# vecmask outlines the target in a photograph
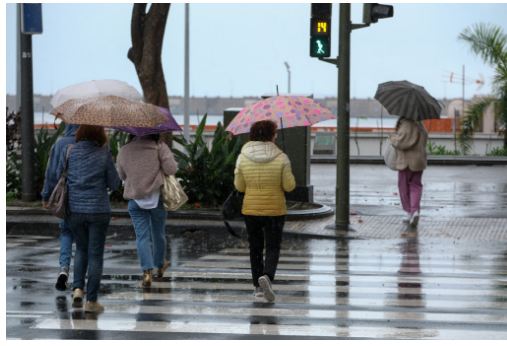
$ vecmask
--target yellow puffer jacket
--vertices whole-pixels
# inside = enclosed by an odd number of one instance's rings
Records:
[[[284,191],[289,192],[295,188],[295,180],[288,157],[273,142],[251,141],[244,145],[238,158],[236,163],[234,184],[237,190],[241,192],[245,192],[242,211],[243,215],[262,216],[279,216],[287,214],[286,204]]]

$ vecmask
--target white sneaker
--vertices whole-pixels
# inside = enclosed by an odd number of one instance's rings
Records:
[[[269,302],[273,302],[275,299],[275,295],[272,289],[271,282],[268,276],[266,275],[262,275],[258,280],[258,282],[264,293],[264,298]]]
[[[264,293],[262,288],[260,287],[255,287],[254,294],[255,297],[258,298],[262,298],[264,297]]]
[[[410,225],[415,227],[416,226],[418,225],[419,217],[419,212],[417,211],[413,213],[410,219]]]
[[[412,214],[408,212],[407,212],[405,216],[402,218],[402,222],[405,223],[409,223],[412,217]]]

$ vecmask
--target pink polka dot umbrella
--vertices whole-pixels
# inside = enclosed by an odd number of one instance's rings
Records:
[[[255,122],[265,120],[271,120],[278,124],[278,129],[290,128],[301,126],[309,126],[322,121],[337,118],[329,109],[323,107],[312,99],[300,96],[276,96],[262,100],[242,109],[225,129],[235,135],[249,132],[251,127]]]

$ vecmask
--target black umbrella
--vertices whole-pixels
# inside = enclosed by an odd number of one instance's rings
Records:
[[[379,84],[375,97],[387,110],[391,115],[396,115],[415,120],[434,119],[440,118],[440,113],[442,108],[438,101],[427,92],[423,87],[407,81],[393,81]]]

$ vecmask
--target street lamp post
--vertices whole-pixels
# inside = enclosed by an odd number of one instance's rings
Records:
[[[184,55],[185,59],[184,66],[184,125],[183,130],[184,138],[188,141],[190,137],[189,130],[189,95],[189,5],[187,2],[185,5],[185,32]]]
[[[288,78],[288,94],[291,94],[291,77],[290,64],[289,66],[288,62],[284,62],[284,64],[287,70]]]
[[[23,201],[31,201],[35,200],[35,194],[33,182],[34,164],[34,119],[33,104],[32,49],[32,35],[22,33],[20,45],[21,53],[21,123],[22,155],[22,192],[21,196]]]
[[[34,130],[33,93],[32,43],[32,34],[42,34],[42,4],[25,3],[18,6],[21,22],[19,28],[21,31],[19,35],[20,41],[19,47],[20,51],[18,55],[20,67],[21,79],[21,136],[22,172],[22,187],[21,196],[23,201],[34,201],[36,196],[34,189]]]

